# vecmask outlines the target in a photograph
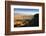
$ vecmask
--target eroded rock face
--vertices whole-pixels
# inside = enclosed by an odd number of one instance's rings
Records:
[[[16,20],[15,22],[15,26],[20,27],[20,26],[24,26],[28,25],[29,21],[23,20]]]
[[[25,24],[24,25],[23,21],[18,20],[20,21],[15,21],[15,25],[18,26],[24,26]]]

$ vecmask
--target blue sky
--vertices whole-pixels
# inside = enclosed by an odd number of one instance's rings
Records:
[[[15,15],[16,13],[20,14],[24,14],[29,15],[39,13],[39,9],[33,9],[21,8],[14,8],[15,13],[14,11]]]

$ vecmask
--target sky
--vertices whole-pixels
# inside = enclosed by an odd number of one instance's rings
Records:
[[[28,15],[33,15],[37,13],[39,13],[39,9],[34,9],[22,8],[14,8],[14,13],[16,14],[20,14],[25,15],[23,14]]]

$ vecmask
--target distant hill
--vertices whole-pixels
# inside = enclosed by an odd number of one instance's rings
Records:
[[[23,13],[25,12],[17,13],[18,12],[14,13],[14,17],[16,15],[32,15],[39,14],[39,12],[33,13],[34,12],[27,13]]]
[[[13,17],[15,18],[13,19],[32,19],[34,15],[17,15]]]

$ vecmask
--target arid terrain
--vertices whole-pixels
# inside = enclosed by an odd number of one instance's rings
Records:
[[[25,20],[31,20],[33,17],[33,15],[17,15],[15,16],[14,17],[14,25],[20,26],[24,26],[26,24],[24,23],[29,23],[29,22]]]
[[[14,18],[14,27],[22,27],[33,26],[38,26],[39,24],[39,14],[34,14],[36,15],[15,15]]]

